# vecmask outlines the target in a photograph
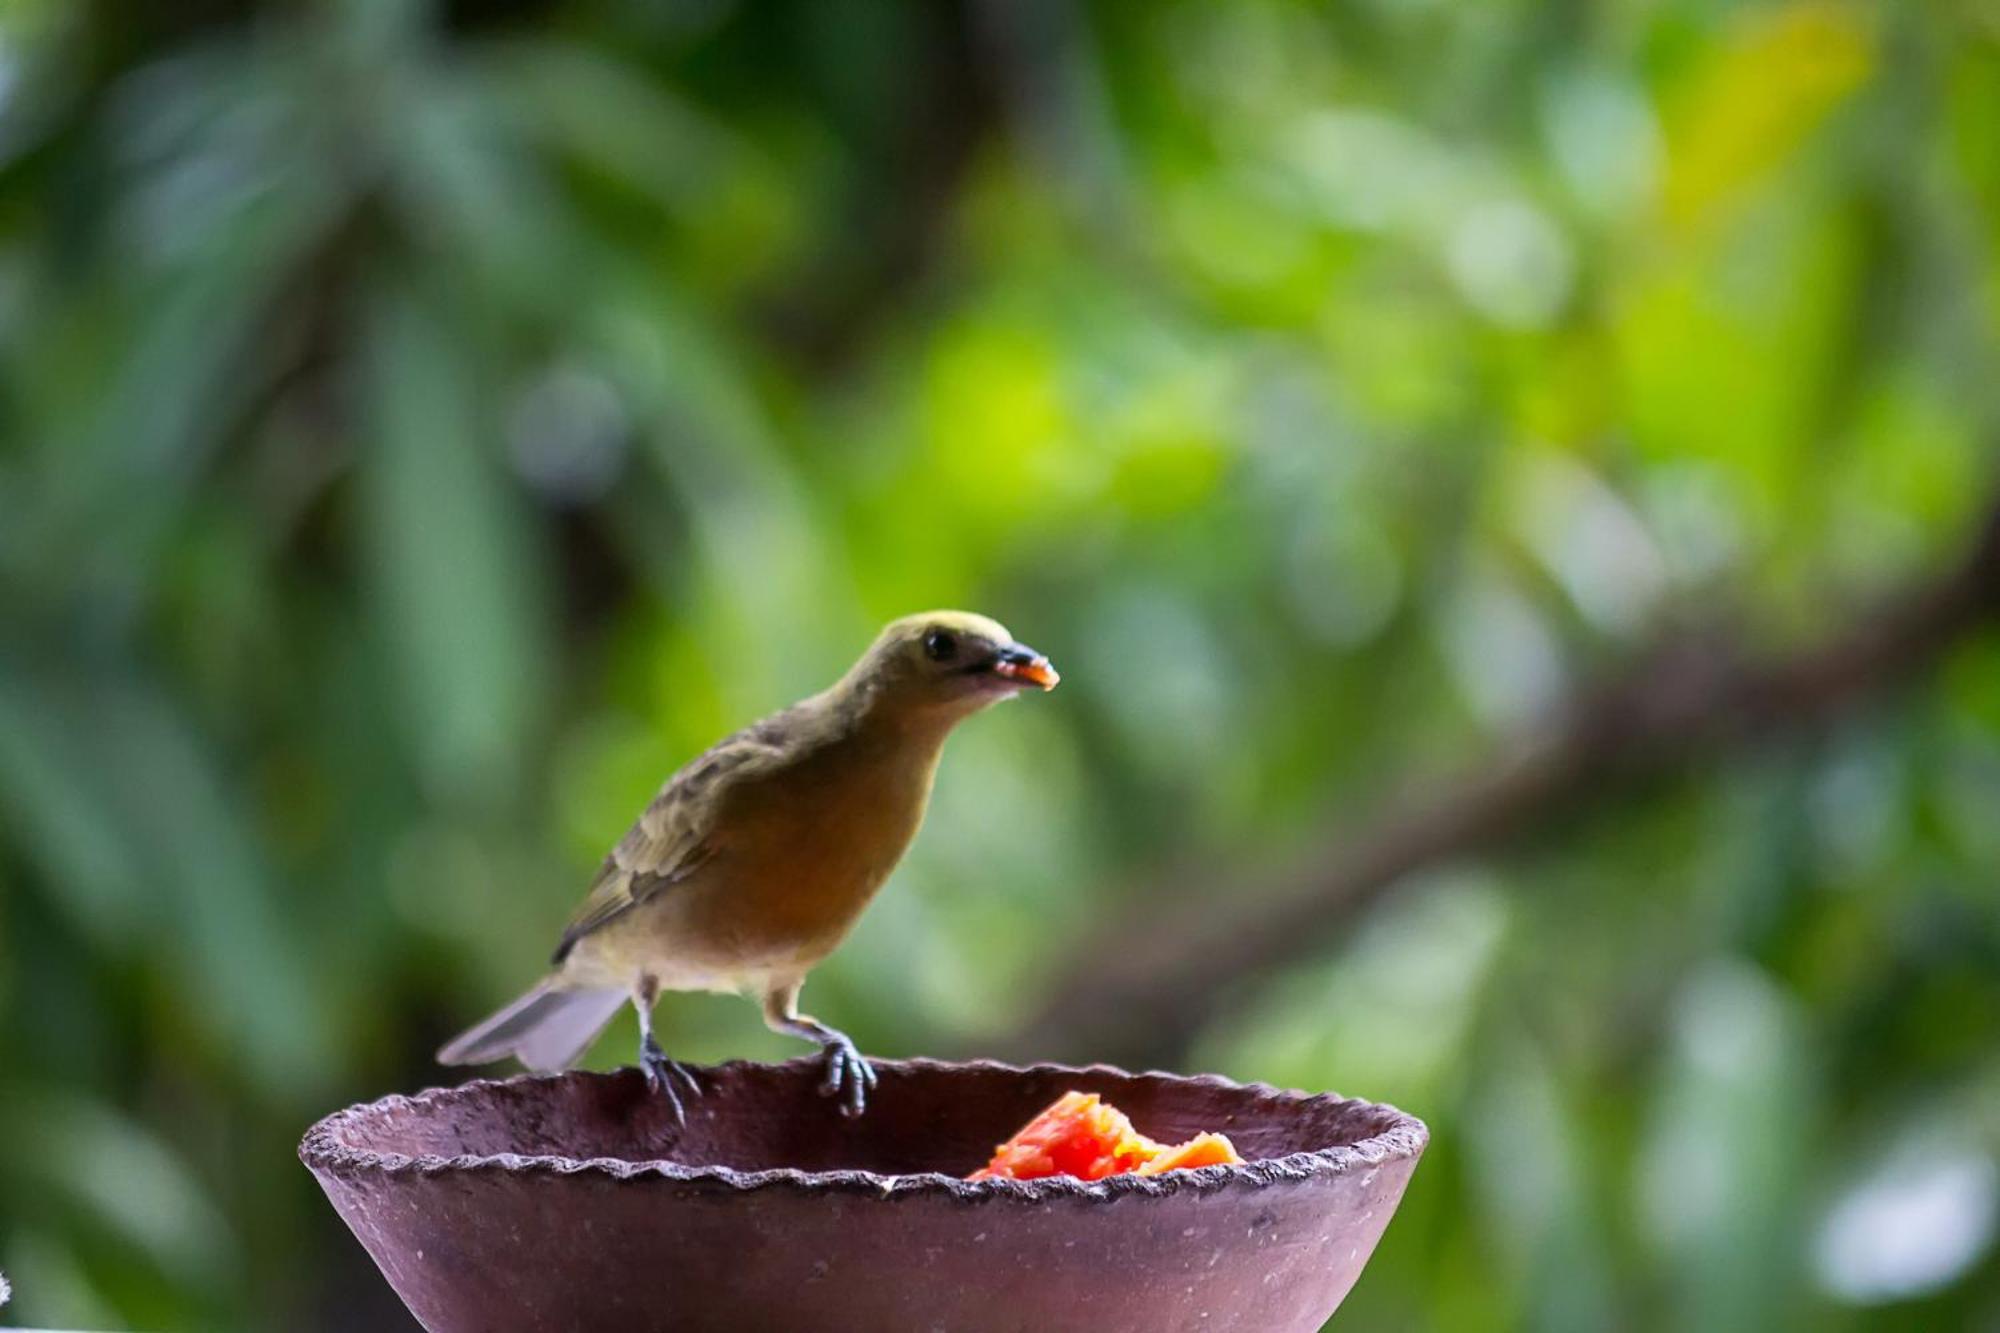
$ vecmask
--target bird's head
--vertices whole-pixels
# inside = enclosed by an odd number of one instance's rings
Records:
[[[1046,656],[1019,642],[1000,623],[978,614],[945,610],[904,617],[886,626],[855,670],[890,706],[912,711],[964,715],[1027,689],[1053,690],[1060,678]]]

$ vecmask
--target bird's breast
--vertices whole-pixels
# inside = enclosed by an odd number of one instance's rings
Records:
[[[698,933],[740,959],[771,962],[795,959],[807,967],[837,944],[904,854],[922,821],[935,768],[935,755],[833,754],[798,766],[731,803],[726,853],[711,889],[690,905]]]

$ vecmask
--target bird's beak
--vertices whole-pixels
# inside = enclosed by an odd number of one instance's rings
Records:
[[[1046,656],[1022,644],[1011,643],[1001,649],[989,668],[993,674],[1027,685],[1034,685],[1045,691],[1054,689],[1061,678]]]

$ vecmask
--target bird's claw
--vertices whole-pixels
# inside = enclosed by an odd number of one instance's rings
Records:
[[[667,1056],[650,1035],[641,1044],[640,1064],[648,1086],[654,1093],[664,1095],[672,1107],[677,1122],[685,1127],[686,1119],[684,1104],[674,1086],[674,1079],[679,1079],[693,1096],[702,1096],[703,1090],[693,1071]]]
[[[821,1096],[841,1096],[840,1114],[848,1118],[858,1117],[865,1111],[868,1092],[877,1085],[877,1074],[849,1038],[838,1036],[824,1044],[825,1072],[819,1087]]]

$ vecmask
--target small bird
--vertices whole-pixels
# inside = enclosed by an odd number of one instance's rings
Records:
[[[840,1096],[843,1115],[861,1115],[876,1075],[848,1035],[797,1010],[805,975],[840,943],[907,849],[922,821],[945,738],[965,717],[1028,688],[1053,689],[1060,678],[1046,656],[1020,643],[997,621],[967,612],[937,610],[890,623],[856,664],[830,688],[725,738],[671,776],[605,861],[552,956],[554,970],[524,995],[445,1045],[436,1056],[443,1065],[479,1064],[513,1056],[533,1070],[571,1065],[628,999],[638,1013],[639,1062],[649,1084],[686,1121],[675,1079],[699,1094],[693,1072],[666,1056],[652,1034],[652,1012],[659,992],[712,990],[756,995],[770,1029],[817,1043],[824,1052],[823,1094]]]

